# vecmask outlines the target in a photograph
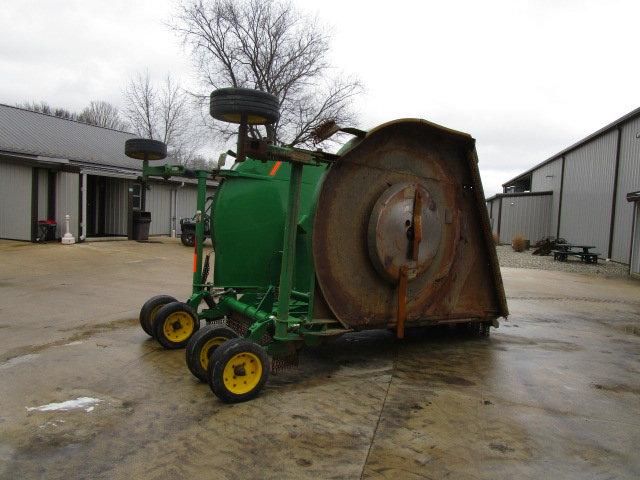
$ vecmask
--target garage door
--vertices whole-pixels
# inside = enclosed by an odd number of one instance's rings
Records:
[[[197,187],[193,185],[185,185],[185,186],[178,188],[176,194],[176,217],[177,219],[176,224],[177,234],[181,234],[180,219],[185,218],[191,218],[194,216],[197,209]]]
[[[631,272],[635,274],[640,276],[640,202],[636,202],[634,210],[635,216],[633,237],[632,246],[631,268]]]
[[[151,212],[152,221],[150,227],[150,235],[170,235],[171,207],[172,189],[170,185],[158,183],[150,183],[150,188],[147,192],[146,209]]]
[[[0,162],[0,238],[31,241],[31,202],[32,180],[32,168],[16,164]]]

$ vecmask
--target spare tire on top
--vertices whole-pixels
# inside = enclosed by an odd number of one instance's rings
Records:
[[[241,123],[241,119],[242,115],[246,115],[247,124],[254,125],[262,125],[276,122],[279,118],[279,102],[276,96],[262,91],[244,88],[222,88],[212,92],[210,96],[210,113],[213,118],[230,123]]]
[[[128,157],[141,160],[160,160],[166,158],[167,154],[167,145],[161,141],[141,138],[133,138],[125,141],[125,153]]]

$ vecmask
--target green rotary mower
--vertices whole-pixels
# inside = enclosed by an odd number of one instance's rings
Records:
[[[183,303],[168,295],[154,296],[143,305],[140,314],[141,327],[167,349],[186,347],[186,362],[190,371],[226,403],[244,401],[257,396],[274,367],[295,364],[301,347],[317,345],[352,331],[387,328],[403,339],[405,328],[447,324],[465,324],[484,336],[508,312],[477,166],[475,142],[471,136],[420,119],[402,119],[383,124],[367,132],[327,123],[315,131],[320,141],[340,132],[353,136],[337,154],[282,146],[249,137],[248,130],[254,126],[278,121],[278,99],[264,92],[230,87],[211,93],[210,112],[215,119],[240,124],[234,164],[230,170],[192,171],[180,166],[151,167],[148,162],[162,157],[159,142],[137,139],[126,141],[126,155],[143,160],[143,177],[194,176],[198,181],[192,296]],[[214,250],[212,279],[209,274],[212,252],[204,253],[206,180],[220,180],[211,210],[211,237]]]

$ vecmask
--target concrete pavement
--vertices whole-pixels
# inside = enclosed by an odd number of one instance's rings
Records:
[[[584,275],[520,269],[502,269],[512,316],[487,339],[467,338],[444,329],[413,332],[401,343],[383,330],[346,335],[329,346],[303,352],[298,369],[272,377],[261,396],[250,402],[231,406],[220,403],[205,385],[197,383],[185,367],[183,351],[164,351],[136,325],[140,303],[156,293],[169,293],[184,299],[190,292],[192,250],[168,239],[161,243],[109,242],[68,246],[0,242],[0,478],[130,479],[199,478],[461,478],[639,478],[640,466],[637,449],[640,438],[640,283],[632,280],[596,278]]]

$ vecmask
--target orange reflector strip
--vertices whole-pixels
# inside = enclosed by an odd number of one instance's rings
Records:
[[[276,174],[280,167],[282,163],[282,161],[276,161],[276,162],[273,166],[269,174],[269,176],[273,176]]]

